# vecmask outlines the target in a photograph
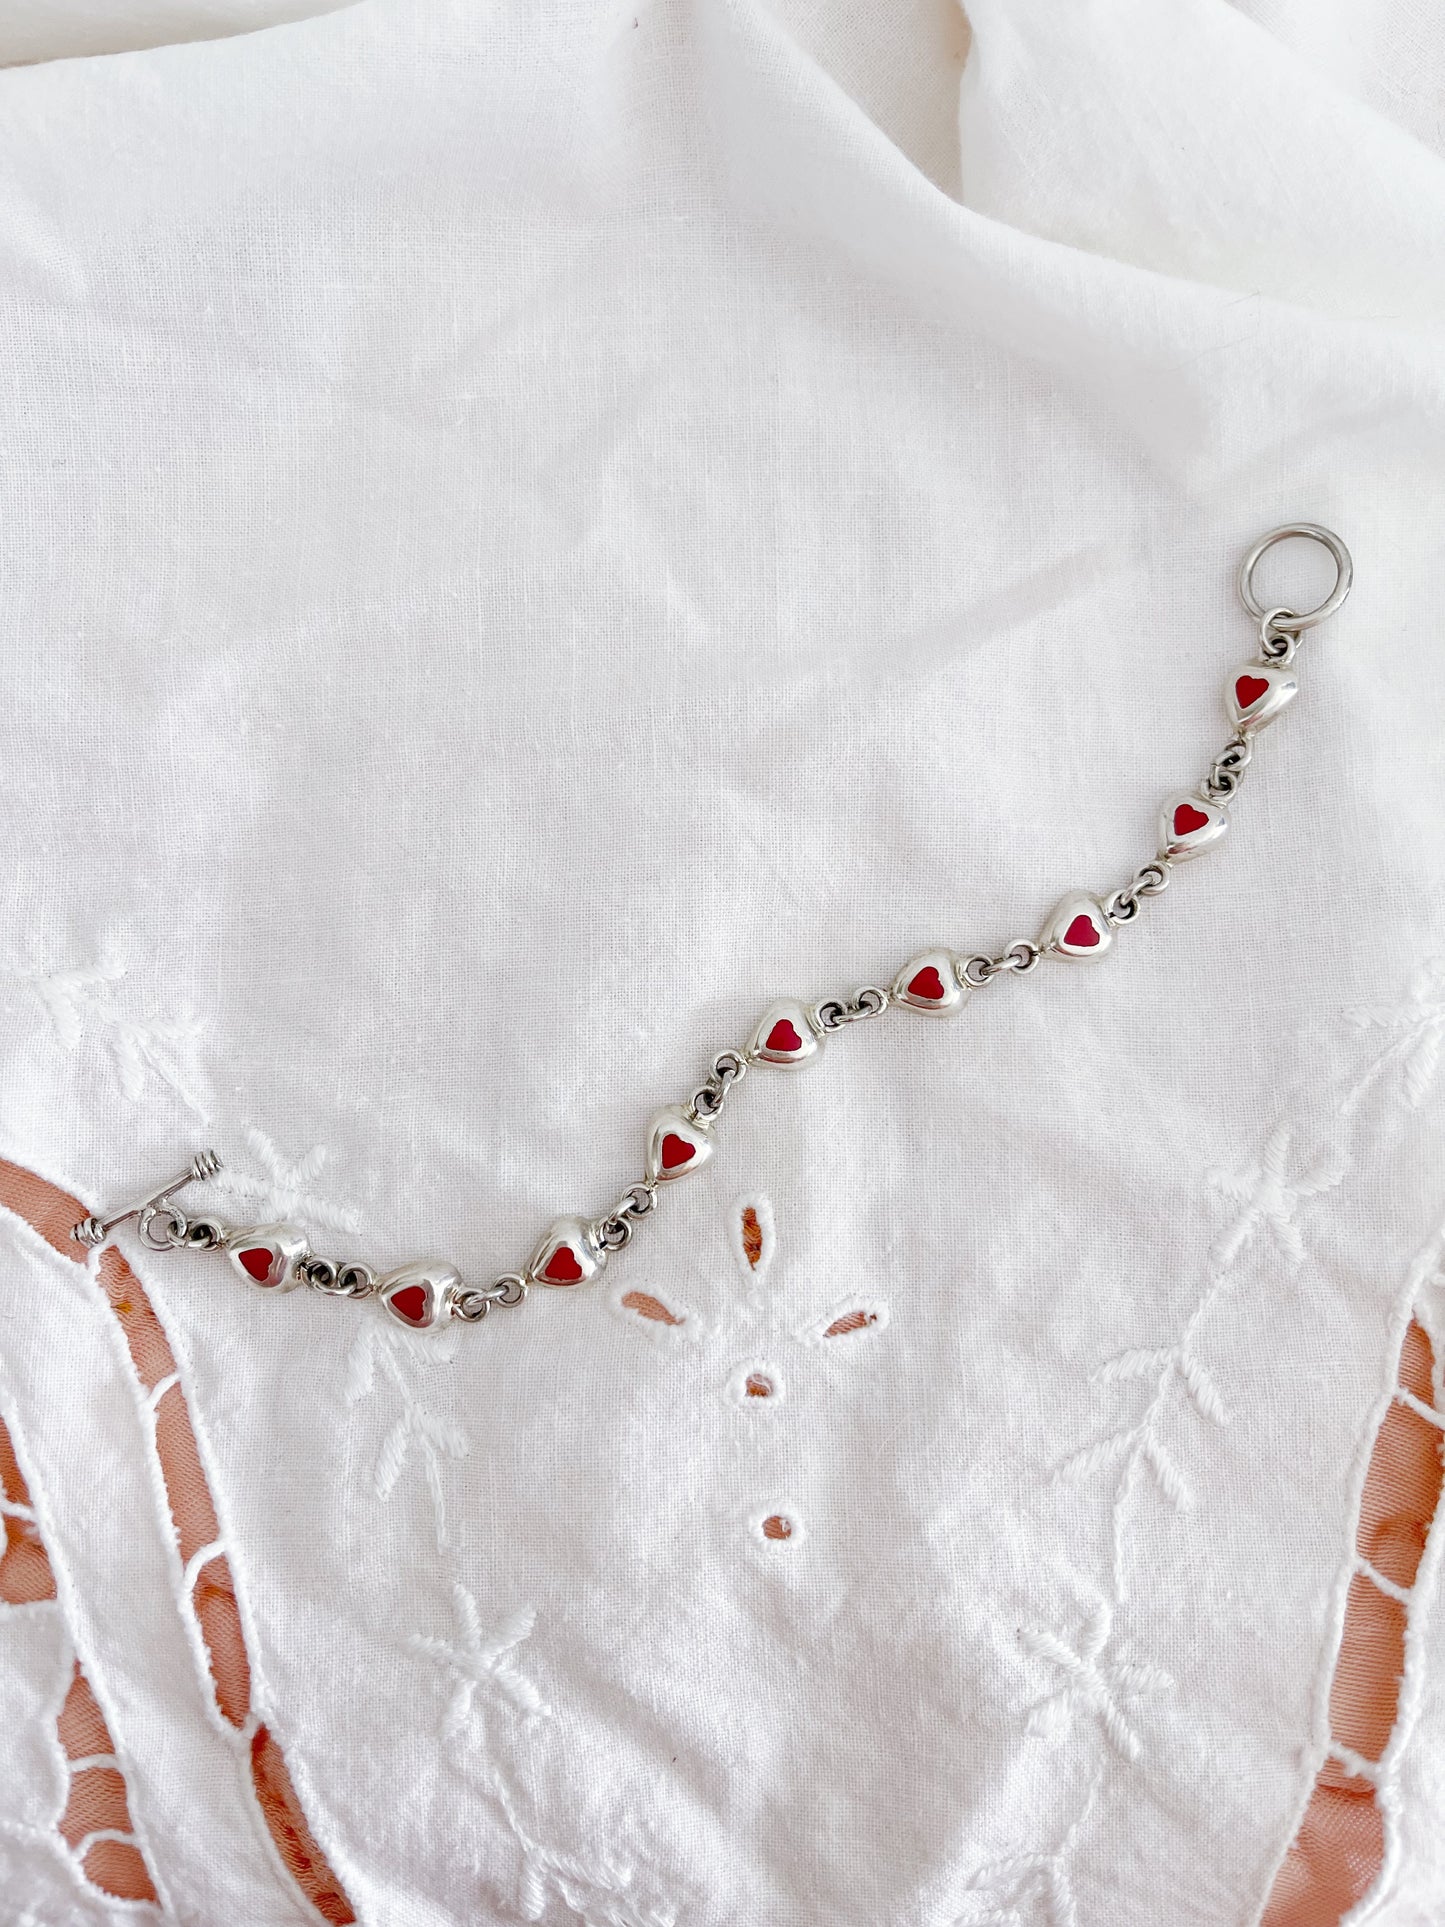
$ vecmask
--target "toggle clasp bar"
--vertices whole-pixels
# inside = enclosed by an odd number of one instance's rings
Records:
[[[93,1249],[102,1246],[117,1226],[133,1218],[138,1219],[170,1203],[173,1194],[189,1183],[206,1181],[216,1176],[222,1167],[221,1158],[212,1150],[203,1150],[197,1154],[183,1171],[170,1179],[155,1193],[128,1207],[105,1217],[89,1216],[72,1226],[71,1239]]]

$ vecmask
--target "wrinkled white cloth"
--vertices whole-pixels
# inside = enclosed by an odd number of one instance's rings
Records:
[[[130,51],[178,42],[203,41],[266,28],[275,24],[320,15],[349,0],[123,0],[50,0],[40,9],[27,0],[0,0],[0,66]]]
[[[257,1695],[326,1857],[368,1926],[935,1927],[990,1921],[1189,1927],[1256,1921],[1320,1765],[1362,1474],[1412,1312],[1443,1340],[1440,1042],[1445,1035],[1439,461],[1445,422],[1445,42],[1417,5],[972,0],[972,43],[942,5],[767,7],[762,0],[369,0],[300,25],[0,74],[4,653],[0,794],[15,877],[0,957],[0,1155],[103,1204],[217,1146],[223,1214],[299,1221],[320,1249],[388,1264],[435,1253],[483,1280],[515,1265],[557,1211],[601,1212],[639,1172],[644,1126],[778,995],[849,991],[939,943],[966,954],[1033,933],[1065,890],[1115,888],[1153,851],[1158,800],[1199,780],[1228,733],[1220,691],[1255,648],[1232,573],[1254,536],[1299,517],[1337,527],[1357,560],[1352,600],[1300,646],[1301,700],[1262,740],[1223,848],[1180,873],[1102,962],[993,984],[949,1024],[898,1011],[843,1032],[797,1075],[757,1067],[729,1101],[708,1168],[676,1187],[598,1282],[430,1341],[394,1332],[375,1307],[250,1292],[218,1258],[132,1256],[175,1349],[240,1595]],[[26,1468],[60,1581],[55,1607],[0,1609],[0,1912],[8,1922],[134,1918],[53,1859],[55,1710],[77,1651],[106,1711],[167,1918],[204,1925],[315,1920],[265,1843],[234,1742],[210,1707],[126,1349],[93,1281],[10,1222],[0,1292],[0,1410]],[[1438,1532],[1414,1595],[1404,1711],[1381,1776],[1390,1837],[1378,1921],[1435,1920],[1445,1888]],[[1291,550],[1264,572],[1281,602],[1323,594],[1329,569]]]

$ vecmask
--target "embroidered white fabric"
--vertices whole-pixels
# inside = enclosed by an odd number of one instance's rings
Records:
[[[729,1104],[712,1164],[674,1192],[598,1283],[430,1340],[397,1332],[374,1307],[248,1291],[216,1258],[131,1256],[174,1350],[239,1598],[256,1696],[323,1854],[364,1923],[1152,1927],[1255,1922],[1320,1765],[1363,1470],[1412,1313],[1443,1342],[1439,1052],[1445,1029],[1438,457],[1445,425],[1445,41],[1415,4],[972,0],[971,34],[939,3],[370,0],[297,25],[2,74],[4,833],[19,870],[3,940],[0,1155],[95,1205],[122,1199],[214,1143],[221,1211],[301,1221],[323,1247],[388,1263],[433,1253],[484,1279],[515,1265],[553,1213],[602,1210],[639,1172],[643,1126],[776,996],[850,990],[939,941],[966,953],[1032,934],[1065,889],[1114,886],[1151,852],[1158,798],[1197,780],[1228,733],[1219,692],[1255,648],[1231,572],[1256,533],[1303,516],[1338,527],[1358,562],[1348,608],[1301,646],[1302,699],[1261,745],[1224,849],[1183,871],[1102,965],[997,982],[948,1025],[899,1012],[841,1035],[798,1075],[758,1067]],[[98,1283],[12,1216],[4,1227],[0,1401],[57,1576],[56,1602],[0,1608],[0,1912],[13,1923],[132,1919],[59,1849],[56,1713],[78,1655],[108,1723],[162,1911],[183,1923],[314,1921],[260,1825],[243,1754],[215,1711],[130,1357]],[[1389,1848],[1371,1918],[1401,1927],[1440,1915],[1445,1739],[1437,1533],[1414,1597],[1402,1717],[1379,1772]],[[1329,575],[1291,552],[1267,576],[1282,600],[1319,595]]]

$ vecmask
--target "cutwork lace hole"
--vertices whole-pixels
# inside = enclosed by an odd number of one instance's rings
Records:
[[[1304,1815],[1275,1882],[1261,1927],[1290,1927],[1343,1919],[1376,1886],[1385,1857],[1384,1815],[1379,1788],[1356,1770],[1355,1762],[1385,1760],[1398,1717],[1415,1580],[1423,1548],[1438,1512],[1442,1481],[1441,1426],[1405,1402],[1406,1395],[1435,1410],[1433,1352],[1424,1327],[1412,1321],[1402,1345],[1397,1378],[1402,1394],[1391,1405],[1375,1437],[1356,1526],[1356,1560],[1329,1697],[1329,1725],[1334,1748],[1319,1772]]]
[[[785,1395],[785,1383],[771,1364],[760,1359],[737,1367],[725,1385],[725,1395],[735,1406],[754,1412],[778,1405]]]
[[[761,1552],[768,1557],[776,1556],[778,1549],[784,1546],[795,1547],[808,1538],[808,1530],[801,1509],[789,1499],[767,1508],[760,1508],[750,1519],[750,1530]]]
[[[876,1309],[860,1308],[837,1317],[827,1326],[822,1335],[826,1339],[833,1339],[858,1333],[880,1325],[882,1313]]]
[[[685,1321],[684,1317],[674,1312],[658,1298],[640,1290],[633,1289],[624,1293],[620,1300],[621,1305],[637,1316],[652,1322],[673,1327],[681,1326]]]

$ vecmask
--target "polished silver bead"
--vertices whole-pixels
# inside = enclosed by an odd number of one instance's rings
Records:
[[[952,954],[941,949],[917,955],[898,974],[893,985],[892,1001],[930,1014],[949,1015],[959,1011],[973,988],[963,979],[960,961]]]
[[[285,1223],[234,1229],[226,1239],[227,1254],[240,1275],[259,1287],[275,1291],[289,1290],[301,1282],[299,1268],[311,1255],[307,1240],[297,1227]]]
[[[1292,668],[1281,663],[1257,662],[1242,667],[1231,680],[1227,692],[1227,708],[1232,722],[1246,735],[1266,726],[1292,701],[1298,690],[1297,678]]]
[[[1100,901],[1088,893],[1076,892],[1067,896],[1057,905],[1040,938],[1040,947],[1055,956],[1075,960],[1092,960],[1103,956],[1113,941],[1113,932],[1108,915]]]
[[[1194,793],[1179,793],[1167,799],[1161,808],[1158,827],[1160,856],[1175,861],[1192,858],[1218,843],[1227,833],[1229,822],[1228,814],[1219,803]]]
[[[711,1157],[714,1147],[709,1130],[681,1106],[671,1105],[657,1111],[649,1126],[645,1169],[649,1180],[668,1183],[697,1171]]]
[[[594,1240],[590,1226],[577,1216],[565,1216],[556,1220],[538,1242],[526,1267],[526,1276],[530,1283],[558,1287],[567,1287],[590,1282],[605,1265],[606,1253]]]
[[[383,1276],[376,1287],[386,1311],[401,1324],[412,1330],[430,1329],[449,1316],[452,1298],[463,1288],[460,1274],[454,1266],[440,1260],[421,1260],[411,1262]]]
[[[821,1048],[821,1038],[814,1028],[806,1007],[795,999],[781,999],[770,1005],[756,1027],[746,1053],[749,1060],[784,1066],[799,1065],[813,1058]]]

